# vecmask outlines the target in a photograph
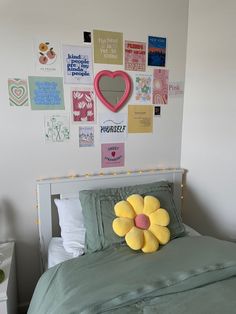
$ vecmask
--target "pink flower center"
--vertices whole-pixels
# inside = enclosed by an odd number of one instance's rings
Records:
[[[135,225],[137,228],[144,229],[144,230],[148,229],[150,225],[150,221],[148,217],[144,214],[140,214],[136,216],[135,219]]]

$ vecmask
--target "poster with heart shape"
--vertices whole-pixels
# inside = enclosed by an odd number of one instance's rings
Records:
[[[102,168],[113,167],[123,167],[124,165],[124,153],[125,155],[124,147],[124,143],[109,143],[105,144],[101,144],[101,150],[102,164]]]
[[[8,84],[9,100],[10,106],[18,106],[16,107],[24,106],[28,106],[29,104],[28,91],[27,80],[23,79],[15,78],[13,79],[8,79]]]

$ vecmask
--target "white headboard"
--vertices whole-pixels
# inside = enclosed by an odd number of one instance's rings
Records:
[[[175,204],[180,211],[182,207],[182,182],[184,170],[182,169],[167,169],[163,170],[152,170],[132,172],[122,173],[118,174],[114,173],[103,175],[99,175],[89,176],[89,175],[73,177],[39,180],[37,182],[37,197],[38,219],[40,243],[41,263],[42,271],[46,269],[47,265],[47,255],[49,243],[53,236],[54,222],[53,208],[55,207],[53,199],[55,196],[66,195],[70,196],[77,195],[80,190],[117,187],[140,184],[165,180],[169,182],[173,183],[173,192]]]

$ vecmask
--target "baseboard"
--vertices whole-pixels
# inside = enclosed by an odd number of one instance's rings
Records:
[[[26,314],[28,310],[29,304],[29,302],[23,302],[25,303],[18,304],[18,314]]]

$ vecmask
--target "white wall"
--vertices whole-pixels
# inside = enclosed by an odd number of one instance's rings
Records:
[[[187,188],[185,197],[184,216],[186,221],[203,233],[217,236],[223,238],[236,240],[236,207],[235,203],[236,171],[235,159],[236,155],[236,143],[235,139],[236,129],[236,108],[235,101],[236,79],[236,64],[235,60],[236,52],[236,22],[235,18],[236,10],[236,0],[211,0],[199,1],[189,0],[189,16],[187,48],[186,78],[183,121],[182,166],[189,170],[187,177]]]
[[[16,77],[25,78],[29,75],[36,75],[32,52],[34,39],[47,37],[69,44],[82,44],[83,30],[99,29],[124,32],[124,39],[142,41],[147,41],[147,35],[166,36],[168,41],[167,66],[170,70],[170,81],[183,81],[185,72],[188,1],[184,0],[175,1],[169,0],[150,0],[146,2],[139,0],[102,0],[98,1],[88,0],[54,0],[48,1],[42,0],[38,3],[28,0],[15,1],[11,0],[0,0],[0,32],[1,44],[0,73],[0,104],[1,108],[0,121],[0,143],[1,147],[0,168],[0,241],[15,239],[17,244],[17,270],[19,294],[19,303],[29,302],[34,287],[39,275],[38,229],[35,222],[37,218],[35,184],[35,180],[40,177],[50,177],[63,176],[73,173],[81,174],[97,172],[101,171],[100,150],[99,136],[95,134],[96,144],[94,148],[78,149],[78,126],[71,126],[71,142],[66,144],[45,144],[43,137],[43,119],[45,112],[31,111],[29,107],[20,108],[10,107],[8,102],[7,79]],[[133,135],[129,136],[126,143],[126,158],[124,170],[160,167],[178,167],[180,163],[180,157],[182,117],[182,98],[171,100],[169,105],[162,108],[162,117],[154,119],[154,134]],[[66,112],[70,112],[69,94],[70,86],[65,86],[65,92]],[[98,101],[97,106],[98,114],[107,110]],[[103,69],[108,69],[108,65],[98,65],[94,67],[96,72]],[[113,70],[124,68],[113,66]],[[127,106],[122,110],[127,113]],[[122,169],[113,169],[117,171]]]

